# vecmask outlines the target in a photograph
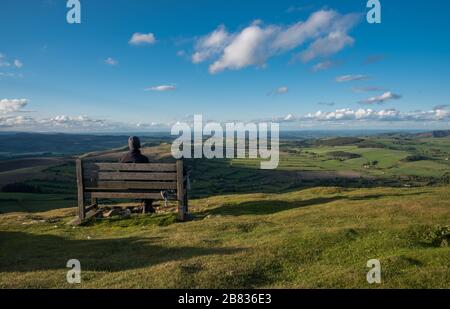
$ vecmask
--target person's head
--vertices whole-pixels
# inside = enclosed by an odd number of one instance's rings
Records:
[[[128,140],[128,143],[130,151],[135,151],[140,149],[141,147],[140,139],[138,137],[134,136],[130,136]]]

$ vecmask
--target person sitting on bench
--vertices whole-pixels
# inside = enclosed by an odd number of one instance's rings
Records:
[[[120,163],[149,163],[149,159],[146,156],[142,155],[140,150],[141,146],[140,140],[139,138],[135,136],[131,136],[128,140],[129,152],[124,155],[120,160]],[[147,199],[142,202],[142,206],[145,212],[152,213],[156,212],[152,206],[153,202],[153,200],[152,200]]]

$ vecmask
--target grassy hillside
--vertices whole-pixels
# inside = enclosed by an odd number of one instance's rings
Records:
[[[65,209],[39,213],[9,213],[0,215],[0,288],[31,287],[40,288],[45,287],[72,288],[65,281],[67,259],[78,258],[82,265],[82,284],[76,287],[92,288],[181,287],[225,287],[350,288],[450,288],[450,250],[449,246],[450,192],[448,185],[443,187],[350,189],[336,187],[305,189],[282,194],[267,194],[225,195],[195,200],[191,202],[195,220],[187,223],[175,223],[173,213],[142,216],[119,220],[99,220],[79,228],[65,225],[74,215],[75,209]],[[367,261],[374,258],[380,259],[382,267],[382,285],[370,286],[366,283]]]
[[[54,157],[55,153],[0,161],[0,287],[71,287],[66,282],[66,261],[75,258],[81,261],[83,282],[80,287],[234,287],[261,287],[428,288],[450,288],[450,250],[448,246],[450,230],[450,138],[431,135],[387,134],[380,136],[313,139],[282,139],[280,147],[280,164],[278,170],[260,170],[258,160],[241,159],[203,160],[188,160],[186,164],[192,167],[190,201],[195,220],[187,223],[176,223],[173,207],[161,210],[157,215],[135,216],[128,219],[97,220],[79,228],[65,224],[75,217],[76,187],[74,159],[66,156]],[[101,161],[117,162],[124,152],[119,137],[108,138],[98,145],[99,136],[82,146],[88,151],[83,157]],[[142,152],[153,161],[170,161],[170,144],[157,141],[157,137],[149,139]],[[367,261],[374,258],[382,262],[382,286],[369,286],[366,281]],[[73,153],[83,150],[74,146]]]

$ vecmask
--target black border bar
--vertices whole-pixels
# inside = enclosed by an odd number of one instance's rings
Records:
[[[288,290],[284,289],[268,290],[205,290],[201,289],[191,290],[101,290],[95,289],[86,290],[0,290],[0,299],[2,304],[20,305],[20,303],[53,307],[60,309],[67,308],[84,308],[94,306],[103,306],[120,307],[124,309],[131,309],[130,306],[139,305],[148,308],[166,306],[194,306],[198,308],[211,308],[219,306],[225,307],[238,305],[245,307],[251,306],[272,307],[287,305],[303,306],[307,308],[323,305],[328,306],[353,306],[357,308],[380,308],[384,306],[397,306],[402,307],[409,304],[417,306],[430,306],[448,301],[450,295],[449,290],[384,290],[380,289],[366,290]],[[179,302],[186,299],[186,294],[190,300],[196,299],[203,302],[206,296],[210,297],[211,301],[208,307],[205,303],[188,304]]]

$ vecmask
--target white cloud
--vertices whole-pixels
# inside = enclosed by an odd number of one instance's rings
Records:
[[[17,68],[22,68],[23,66],[23,64],[20,60],[16,59],[14,61],[14,66]]]
[[[289,88],[286,86],[283,86],[279,87],[267,93],[268,96],[277,95],[281,95],[285,94],[289,92]]]
[[[296,23],[290,26],[269,25],[265,26],[259,21],[254,22],[240,31],[231,34],[226,31],[225,27],[221,26],[211,33],[199,39],[195,47],[195,52],[192,56],[192,62],[197,63],[216,58],[208,69],[213,74],[226,70],[236,70],[255,65],[263,66],[270,57],[295,49],[309,41],[314,41],[302,55],[304,62],[319,57],[328,56],[341,50],[345,47],[353,44],[354,39],[348,36],[348,31],[355,25],[359,18],[356,14],[342,15],[332,10],[322,10],[314,13],[305,21]]]
[[[44,118],[37,118],[21,115],[14,115],[14,113],[23,112],[23,108],[28,105],[28,100],[24,99],[2,99],[0,102],[0,129],[4,130],[35,131],[83,131],[90,132],[95,131],[128,130],[132,130],[136,126],[124,123],[111,121],[102,119],[97,119],[83,115],[77,116],[59,115],[54,117]]]
[[[357,81],[366,80],[370,79],[370,76],[366,75],[362,75],[361,74],[357,75],[345,75],[336,77],[336,82],[341,83],[346,82]]]
[[[89,132],[104,131],[106,132],[116,130],[132,130],[136,126],[100,119],[96,119],[82,115],[73,117],[65,115],[60,115],[49,118],[37,119],[32,117],[22,116],[8,116],[2,117],[0,114],[0,129],[11,130],[11,129],[23,131],[50,131],[73,132],[80,131]]]
[[[275,91],[279,94],[283,94],[288,93],[289,89],[288,87],[284,86],[280,87]]]
[[[290,114],[288,114],[288,115],[284,117],[283,121],[286,122],[294,121],[296,119],[294,115]]]
[[[440,109],[436,110],[430,111],[431,115],[432,115],[436,118],[440,120],[450,120],[450,111],[446,110],[443,110]],[[434,116],[433,114],[434,112]]]
[[[290,114],[284,117],[275,117],[270,120],[282,123],[285,122],[294,122],[315,121],[319,122],[362,121],[377,121],[406,122],[424,122],[422,121],[437,122],[450,121],[450,110],[438,110],[422,111],[422,110],[404,113],[394,109],[385,109],[377,111],[372,109],[355,109],[346,108],[344,109],[339,109],[329,112],[319,111],[301,116],[297,116]]]
[[[363,100],[358,103],[362,104],[382,104],[389,100],[396,100],[401,99],[402,96],[391,92],[386,92],[379,96],[377,96],[371,97],[367,99]]]
[[[312,67],[312,71],[315,72],[317,72],[329,69],[336,65],[336,63],[330,60],[325,60],[327,61],[320,62],[316,64]]]
[[[28,100],[26,99],[1,99],[0,102],[0,113],[10,113],[19,111],[28,104]]]
[[[59,115],[54,117],[44,118],[37,118],[21,115],[16,115],[13,113],[24,112],[23,109],[28,104],[28,100],[24,99],[0,99],[0,129],[7,130],[42,131],[100,131],[123,130],[130,130],[135,129],[134,125],[101,119],[96,119],[85,115],[75,116]]]
[[[214,74],[222,71],[226,69],[237,70],[252,65],[263,66],[270,54],[270,51],[264,43],[270,36],[274,35],[275,29],[272,27],[268,27],[264,29],[256,24],[246,28],[234,38],[232,42],[224,49],[222,56],[209,67],[210,73]]]
[[[319,111],[313,114],[307,114],[303,119],[322,121],[329,121],[352,120],[398,120],[399,118],[400,112],[394,109],[383,110],[379,111],[375,111],[371,109],[362,109],[354,110],[347,108],[345,109],[340,109],[330,112],[325,112]]]
[[[30,117],[20,116],[14,116],[4,117],[0,116],[0,128],[4,128],[4,127],[8,128],[13,127],[28,127],[32,126],[36,123],[34,119]]]
[[[106,60],[104,61],[107,65],[114,66],[118,64],[118,61],[110,57],[106,58],[108,59],[104,59]]]
[[[405,114],[405,119],[413,121],[450,121],[450,111],[448,110],[436,109],[438,110],[422,111],[420,110]]]
[[[129,44],[136,45],[150,44],[154,44],[156,41],[155,37],[153,33],[149,33],[145,34],[141,33],[134,33],[129,41]]]
[[[342,15],[332,10],[320,10],[310,15],[310,17],[304,22],[299,22],[290,27],[281,30],[273,43],[274,48],[279,49],[284,51],[293,49],[311,39],[316,39],[325,36],[332,32],[339,31],[346,32],[353,27],[357,20],[357,15],[354,14]]]
[[[303,62],[306,62],[318,57],[323,57],[331,55],[336,53],[342,50],[347,46],[352,46],[354,43],[354,39],[349,36],[345,33],[338,31],[330,33],[327,37],[320,38],[313,42],[307,49],[307,50],[301,53],[300,57]]]
[[[73,117],[65,115],[59,115],[52,118],[40,120],[39,119],[38,123],[45,126],[58,127],[70,128],[79,127],[104,127],[109,125],[105,120],[93,119],[87,116],[82,115],[82,116]]]
[[[386,109],[377,111],[372,109],[355,109],[346,108],[328,112],[319,111],[301,116],[297,116],[290,114],[280,117],[276,117],[269,119],[259,119],[253,121],[273,122],[284,123],[292,125],[309,125],[313,126],[322,123],[345,125],[351,126],[358,123],[364,126],[371,124],[386,122],[421,123],[433,123],[442,125],[450,122],[450,111],[446,110],[435,110],[423,111],[421,110],[407,113],[403,113],[395,109]],[[100,132],[116,131],[120,130],[125,131],[132,131],[137,129],[135,128],[153,130],[170,128],[176,121],[165,123],[157,122],[130,124],[110,121],[102,119],[97,119],[86,116],[74,116],[61,115],[51,118],[37,119],[23,115],[17,116],[2,116],[0,113],[0,129],[7,130],[40,131],[75,132],[79,131],[88,132]]]
[[[137,122],[136,127],[143,129],[150,128],[148,129],[161,128],[166,128],[170,127],[170,125],[166,123],[156,122],[151,122],[149,123],[138,123]]]
[[[192,56],[192,63],[200,63],[209,59],[212,57],[217,55],[223,51],[226,46],[230,41],[232,37],[226,30],[224,26],[222,25],[215,30],[209,34],[205,36],[198,39],[195,47],[196,51]]]
[[[21,68],[23,67],[23,63],[18,59],[12,60],[7,59],[7,57],[3,54],[0,53],[0,67],[9,67],[13,66],[17,68]]]
[[[144,90],[151,91],[156,91],[163,92],[176,90],[176,86],[172,85],[158,85],[160,86],[155,86],[147,88]]]

